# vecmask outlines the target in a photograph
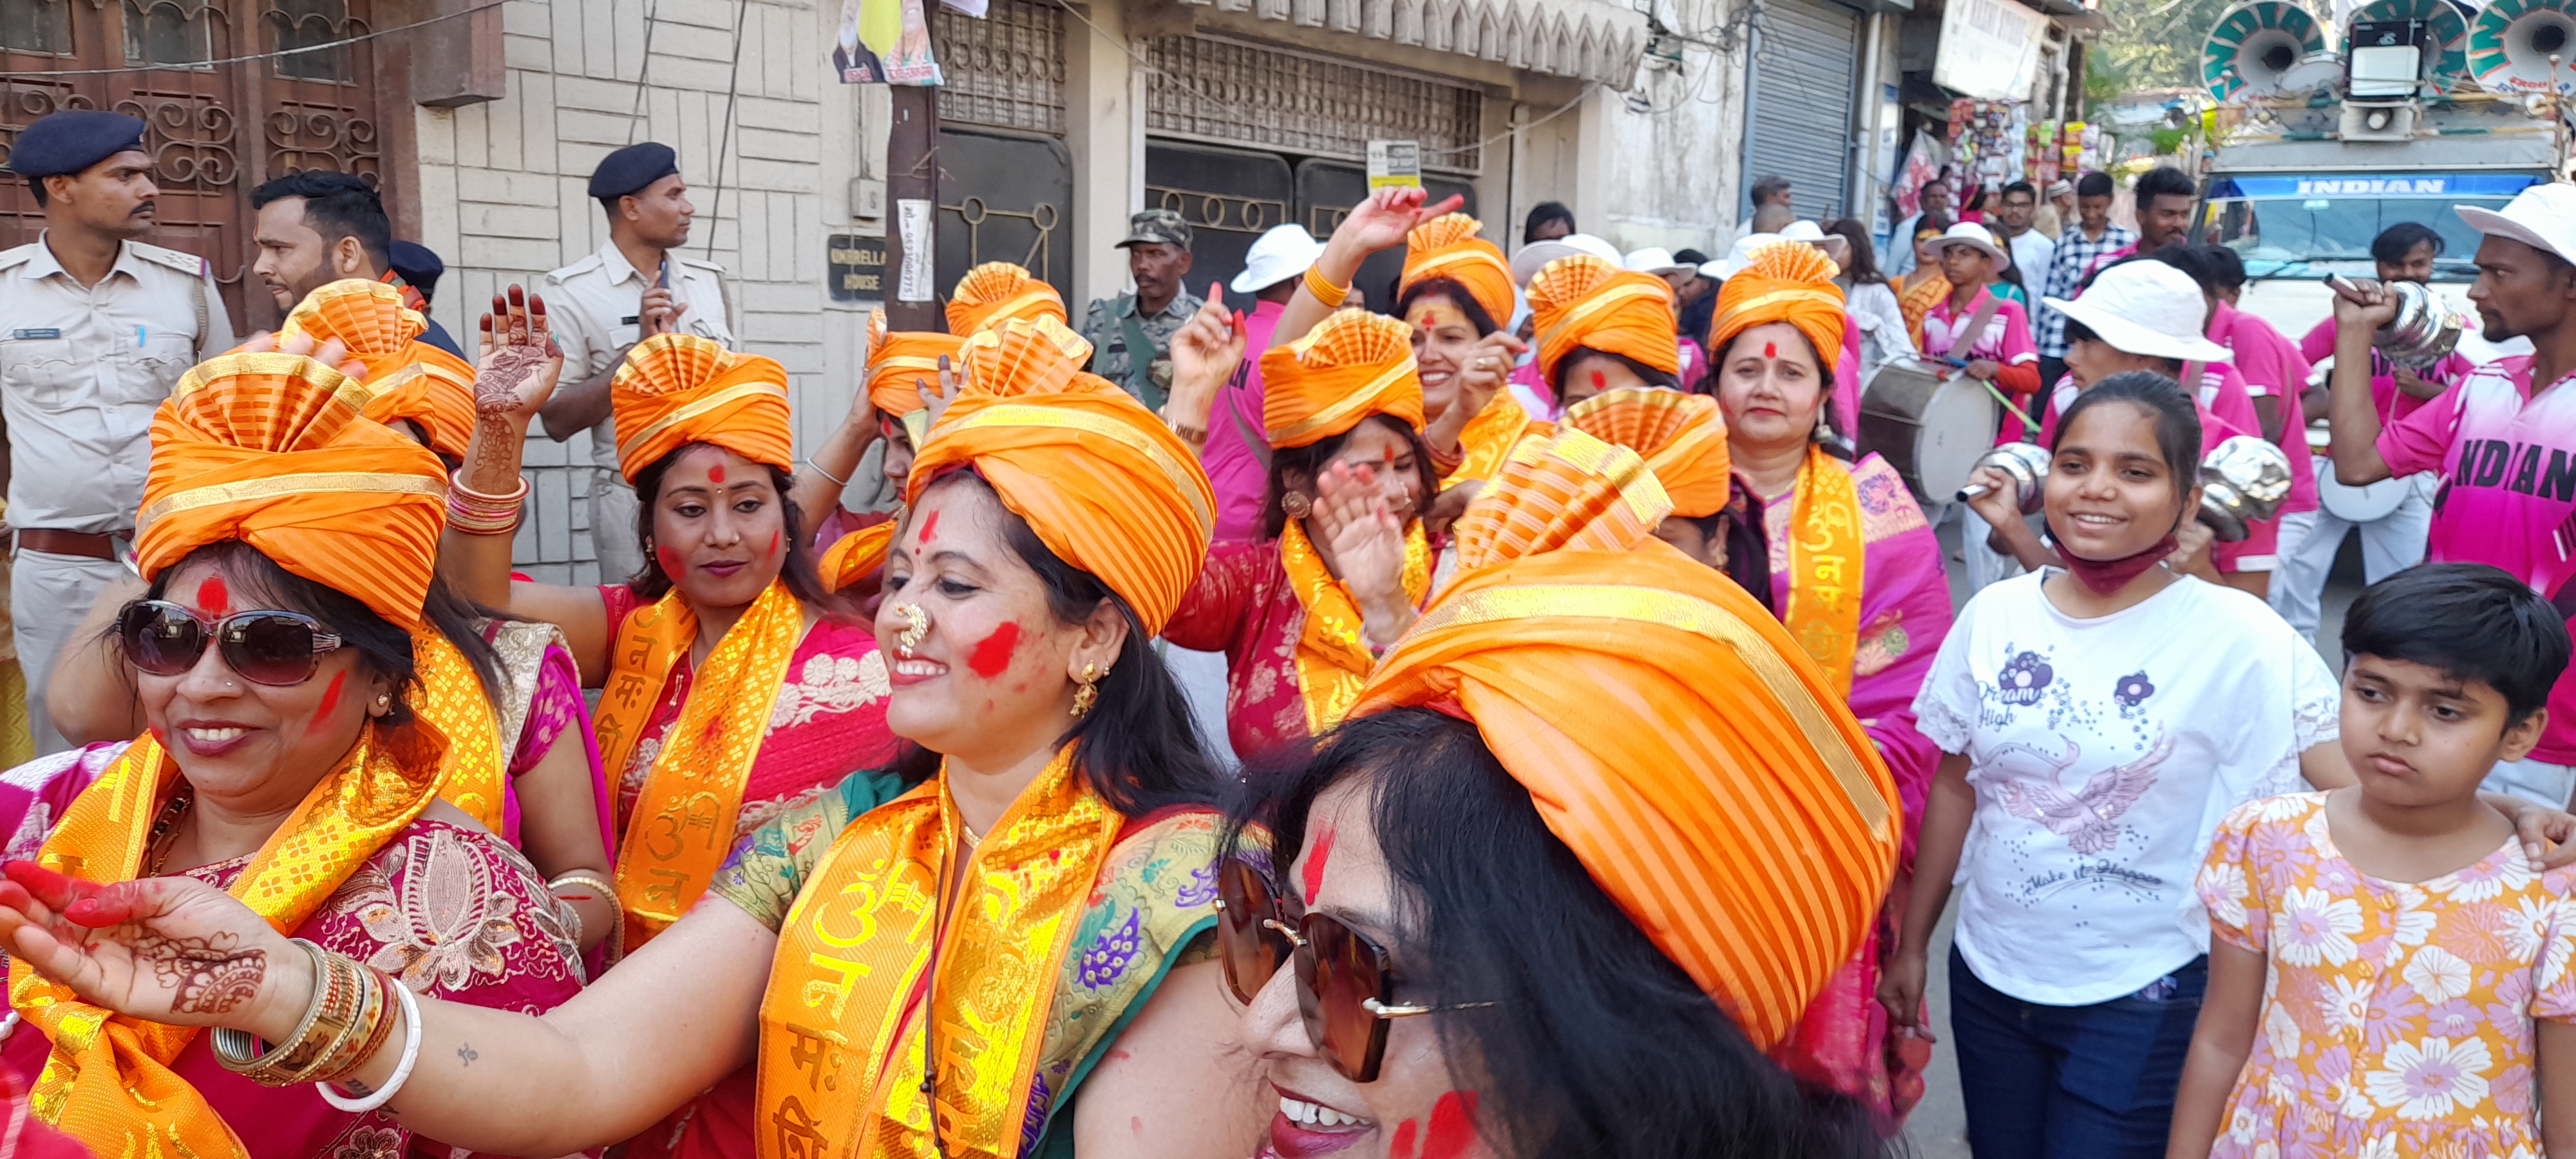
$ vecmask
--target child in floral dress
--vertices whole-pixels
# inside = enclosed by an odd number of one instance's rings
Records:
[[[2168,1157],[2439,1156],[2510,1159],[2576,1155],[2576,870],[2534,871],[2510,821],[2476,792],[2489,767],[2528,754],[2545,726],[2547,694],[2570,655],[2560,614],[2508,574],[2485,565],[2443,564],[2411,568],[2368,590],[2345,620],[2341,746],[2359,784],[2247,803],[2226,817],[2197,884],[2214,932],[2207,991],[2177,1099]]]

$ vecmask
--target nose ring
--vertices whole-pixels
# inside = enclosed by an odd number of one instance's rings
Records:
[[[929,625],[929,620],[925,612],[917,604],[903,603],[894,606],[893,611],[905,617],[908,625],[896,640],[899,658],[908,659],[913,658],[915,651],[925,638]]]

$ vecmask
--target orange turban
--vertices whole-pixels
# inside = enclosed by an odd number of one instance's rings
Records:
[[[152,451],[135,541],[136,565],[148,579],[206,544],[241,539],[293,574],[356,597],[387,621],[418,630],[445,520],[446,475],[437,457],[414,441],[361,417],[366,388],[309,357],[272,352],[222,354],[191,369],[156,413],[151,428]]]
[[[1838,267],[1816,247],[1800,242],[1782,242],[1755,251],[1747,268],[1722,284],[1711,325],[1708,353],[1713,363],[1723,360],[1728,343],[1745,330],[1764,323],[1787,322],[1809,340],[1827,374],[1833,370],[1842,350],[1845,321],[1845,299],[1842,290],[1830,281]]]
[[[1731,464],[1723,416],[1715,398],[1660,389],[1622,388],[1597,395],[1567,408],[1560,425],[1638,453],[1672,500],[1674,513],[1685,518],[1703,518],[1723,510],[1730,496]]]
[[[459,358],[417,339],[426,330],[426,319],[404,304],[403,289],[385,283],[345,278],[314,290],[288,316],[280,331],[280,340],[302,333],[320,341],[337,338],[367,370],[363,386],[373,397],[364,407],[366,417],[388,424],[407,419],[419,425],[434,452],[462,459],[475,426],[474,367]]]
[[[1009,262],[989,262],[974,267],[961,278],[946,309],[950,333],[962,337],[993,328],[1010,319],[1032,320],[1045,316],[1059,323],[1070,323],[1067,308],[1054,286],[1034,277],[1027,269]]]
[[[1472,719],[1492,754],[1529,792],[1543,819],[1633,922],[1766,1050],[1784,1038],[1809,1001],[1860,946],[1891,879],[1900,837],[1897,794],[1889,773],[1831,683],[1769,612],[1720,574],[1649,538],[1666,502],[1634,453],[1565,431],[1549,442],[1524,441],[1483,498],[1458,524],[1458,574],[1375,672],[1353,714],[1432,704]]]
[[[865,354],[866,376],[865,388],[871,405],[883,415],[902,421],[916,446],[926,432],[926,406],[919,391],[919,384],[927,384],[934,393],[939,389],[938,358],[946,354],[954,366],[964,338],[934,332],[890,332],[883,309],[872,310],[868,319]]]
[[[1047,547],[1074,567],[1095,577],[1130,604],[1149,635],[1159,634],[1200,572],[1212,533],[1215,499],[1195,454],[1165,424],[1114,383],[1082,371],[1063,340],[1070,334],[1058,321],[1013,321],[974,336],[964,347],[968,381],[916,454],[905,496],[915,502],[929,482],[957,466],[972,467],[994,488],[1006,508],[1024,519]]]
[[[1668,373],[1679,374],[1680,360],[1673,289],[1660,277],[1621,268],[1594,255],[1575,255],[1551,261],[1531,279],[1526,295],[1534,318],[1538,366],[1542,379],[1553,386],[1559,364],[1578,346],[1624,356]]]
[[[772,359],[733,352],[711,340],[689,334],[665,334],[646,339],[631,350],[610,386],[621,473],[630,483],[647,467],[682,446],[700,441],[728,449],[750,460],[793,471],[792,434],[785,370]]]
[[[1408,235],[1408,247],[1398,289],[1399,297],[1427,279],[1449,279],[1460,284],[1497,327],[1510,323],[1515,300],[1514,278],[1500,247],[1477,236],[1482,224],[1465,214],[1451,213],[1418,226]]]
[[[846,534],[825,550],[818,564],[819,574],[826,592],[838,592],[865,579],[881,568],[889,554],[897,524],[894,520],[888,520]]]
[[[1422,387],[1411,349],[1411,327],[1400,320],[1359,310],[1344,310],[1332,314],[1303,337],[1263,353],[1260,365],[1264,386],[1263,416],[1269,442],[1275,448],[1303,447],[1348,431],[1372,414],[1389,414],[1419,431],[1425,420]]]

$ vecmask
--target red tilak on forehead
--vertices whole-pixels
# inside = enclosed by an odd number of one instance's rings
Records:
[[[1590,382],[1597,391],[1606,389],[1606,373],[1597,370],[1590,373]]]
[[[721,485],[726,481],[726,472],[724,466],[720,463],[710,467],[708,475],[711,482]]]
[[[941,512],[934,509],[928,513],[923,522],[920,533],[917,539],[917,544],[926,545],[936,540],[936,528]]]
[[[1778,356],[1776,343],[1766,342],[1763,351],[1763,357],[1770,359],[1776,359]]]
[[[1324,881],[1325,871],[1335,843],[1336,831],[1328,826],[1317,837],[1313,850],[1306,860],[1302,870],[1302,894],[1305,904],[1311,907],[1319,896]]]
[[[227,615],[230,611],[228,588],[221,574],[208,574],[197,587],[196,598],[199,609],[219,616]]]

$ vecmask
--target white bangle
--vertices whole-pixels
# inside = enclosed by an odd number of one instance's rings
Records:
[[[420,1009],[410,988],[397,977],[392,980],[392,987],[401,1001],[406,1019],[406,1041],[398,1066],[384,1086],[362,1099],[350,1100],[336,1094],[328,1083],[314,1083],[316,1090],[329,1105],[342,1112],[360,1114],[372,1112],[386,1104],[406,1083],[416,1062],[423,1033]]]

